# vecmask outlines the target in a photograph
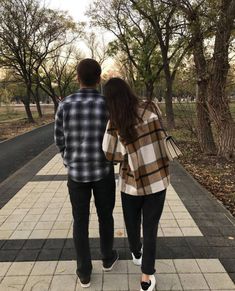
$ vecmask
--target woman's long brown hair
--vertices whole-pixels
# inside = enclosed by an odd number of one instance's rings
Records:
[[[117,129],[120,136],[124,141],[125,143],[129,143],[133,142],[136,137],[136,131],[134,127],[141,118],[138,116],[139,100],[130,87],[125,81],[120,78],[112,78],[104,85],[104,94],[106,98],[107,104],[109,110],[111,126]]]

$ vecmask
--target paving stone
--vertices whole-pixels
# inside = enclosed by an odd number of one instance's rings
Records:
[[[77,265],[76,261],[59,261],[55,271],[55,274],[60,275],[58,274],[74,275],[76,272]],[[94,270],[91,271],[94,273]]]
[[[217,227],[213,226],[199,226],[200,229],[204,236],[220,236],[221,234],[220,230]]]
[[[231,246],[231,242],[228,238],[224,237],[207,237],[207,241],[210,246]]]
[[[178,276],[177,274],[158,274],[156,278],[157,284],[156,283],[157,289],[157,290],[161,291],[166,290],[183,290]]]
[[[39,262],[35,262],[35,264],[32,270],[31,275],[36,275],[34,276],[41,275],[53,275],[54,273],[58,262],[56,261],[48,261],[42,262],[44,261],[37,261]]]
[[[179,237],[177,236],[182,236],[182,232],[180,228],[167,227],[169,228],[164,228],[163,231],[164,236],[174,236]]]
[[[15,260],[19,262],[30,261],[36,261],[37,258],[40,252],[40,250],[36,250],[38,249],[34,250],[21,250],[18,254]]]
[[[68,291],[75,290],[75,287],[77,283],[77,276],[75,275],[55,275],[52,280],[51,284],[50,291]]]
[[[0,228],[0,231],[7,230],[12,230],[12,231],[16,229],[19,223],[17,222],[6,222],[2,224]]]
[[[52,221],[50,222],[46,222],[40,221],[36,224],[35,229],[36,230],[51,230],[53,226],[54,222]]]
[[[209,287],[202,274],[198,273],[199,274],[179,274],[180,280],[182,284],[184,290],[209,290]]]
[[[1,277],[5,276],[5,275],[10,267],[12,263],[10,262],[4,262],[6,263],[1,263],[0,274]]]
[[[2,230],[0,233],[0,239],[2,240],[6,240],[10,238],[14,231],[10,230]]]
[[[228,275],[229,274],[223,273],[208,273],[204,274],[205,278],[206,278],[207,282],[211,289],[230,289],[235,290],[235,285],[232,281]]]
[[[45,239],[49,236],[50,230],[33,230],[29,237],[29,239],[41,239],[45,238]]]
[[[129,274],[128,278],[129,288],[131,290],[139,290],[140,288],[140,281],[141,275],[139,274]]]
[[[120,274],[106,274],[105,272],[104,277],[103,290],[111,291],[113,290],[117,290],[121,291],[126,290],[124,291],[128,290],[128,276],[124,274],[118,275]]]
[[[23,289],[23,291],[45,291],[49,290],[50,284],[52,280],[52,276],[30,276],[27,281]]]
[[[203,273],[213,273],[222,272],[226,272],[224,268],[218,259],[209,259],[211,260],[205,259],[198,259],[196,260],[200,268]]]
[[[61,260],[75,260],[76,258],[76,252],[74,248],[72,249],[63,249],[61,255]],[[97,251],[93,249],[91,249],[91,253],[93,258],[95,258],[98,256],[94,256],[93,253]]]
[[[31,240],[27,240],[24,245],[23,248],[24,249],[41,249],[44,244],[46,240],[44,239],[29,239]]]
[[[42,261],[53,260],[59,260],[60,254],[61,254],[61,250],[59,249],[42,249],[38,257],[38,260]]]
[[[224,267],[225,265],[226,270],[228,271],[226,272],[235,273],[235,259],[220,259],[221,262]]]
[[[19,252],[19,250],[0,250],[0,262],[12,262],[14,261],[16,257]]]
[[[100,261],[96,260],[98,261],[92,261],[92,266],[93,266],[92,270],[92,274],[99,274],[103,273],[103,270],[102,261],[98,260]]]
[[[6,242],[2,248],[2,250],[18,250],[22,249],[23,245],[25,244],[25,240],[10,240],[6,241]]]
[[[180,229],[184,236],[203,236],[202,232],[197,228],[199,227],[181,227]]]
[[[34,228],[36,224],[36,222],[33,222],[26,221],[22,222],[18,225],[17,230],[31,230],[31,232]]]
[[[45,243],[43,248],[46,249],[62,249],[65,243],[65,239],[47,239]]]
[[[220,229],[220,233],[221,231],[222,235],[227,236],[235,237],[235,227],[231,225],[227,226],[224,226],[224,224]]]
[[[30,273],[34,265],[34,262],[13,262],[8,271],[6,275],[9,276],[28,276]]]
[[[17,230],[14,232],[13,233],[10,238],[13,239],[28,239],[32,231],[30,230]]]
[[[155,264],[156,272],[157,274],[166,273],[176,273],[176,269],[172,260],[156,260]]]
[[[74,248],[74,243],[72,239],[66,239],[65,243],[64,248],[70,248],[68,249]],[[94,240],[90,240],[90,247],[93,247],[92,242]]]
[[[177,273],[201,273],[201,272],[196,260],[194,259],[175,259],[177,260],[173,260],[175,265],[175,267],[177,271]]]
[[[128,273],[131,274],[140,274],[141,270],[140,266],[138,266],[134,264],[133,263],[132,261],[128,260],[127,263]]]
[[[235,272],[230,273],[230,271],[228,274],[231,279],[235,285]]]
[[[68,229],[66,230],[62,230],[52,229],[48,237],[49,238],[53,239],[58,238],[62,238],[67,237],[69,229],[68,231]]]
[[[26,281],[28,277],[26,276],[6,276],[6,278],[5,276],[1,282],[0,286],[0,290],[3,291],[11,291],[16,290],[14,291],[22,290]]]

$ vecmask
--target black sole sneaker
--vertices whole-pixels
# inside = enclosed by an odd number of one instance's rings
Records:
[[[78,279],[80,284],[82,288],[89,288],[90,286],[90,276],[82,277],[81,278],[77,272]]]
[[[107,262],[103,263],[103,271],[107,272],[111,271],[118,260],[119,259],[119,255],[117,251],[116,250],[113,258],[110,262]]]

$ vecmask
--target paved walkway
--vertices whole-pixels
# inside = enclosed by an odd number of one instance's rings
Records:
[[[0,290],[59,290],[81,290],[74,273],[76,268],[75,255],[72,238],[72,219],[71,210],[66,183],[66,173],[60,157],[56,152],[55,146],[51,146],[36,158],[0,185]],[[156,250],[157,290],[235,290],[235,220],[221,204],[192,179],[180,165],[175,163],[171,166],[172,176],[172,183],[167,192],[167,198],[159,228],[159,237]],[[92,253],[93,265],[92,286],[87,290],[139,290],[139,282],[140,269],[132,264],[125,230],[119,192],[117,188],[116,206],[114,211],[115,225],[115,247],[119,250],[120,260],[111,273],[102,273],[99,249],[98,226],[95,206],[91,203],[90,232],[90,244]]]

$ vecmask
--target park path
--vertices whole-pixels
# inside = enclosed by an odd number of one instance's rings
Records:
[[[54,146],[51,146],[28,164],[0,185],[0,290],[64,290],[80,290],[75,273],[76,265],[72,237],[72,217],[66,182],[66,172],[61,159]],[[177,162],[171,165],[172,177],[172,183],[168,189],[166,202],[160,224],[156,255],[157,285],[157,290],[235,290],[235,221],[223,206],[190,177],[187,173]],[[117,198],[114,212],[115,226],[115,247],[119,250],[120,260],[111,273],[103,273],[100,260],[97,216],[93,202],[91,204],[90,231],[90,244],[93,262],[93,272],[90,290],[138,290],[140,269],[132,264],[123,220],[119,191],[117,188]]]

